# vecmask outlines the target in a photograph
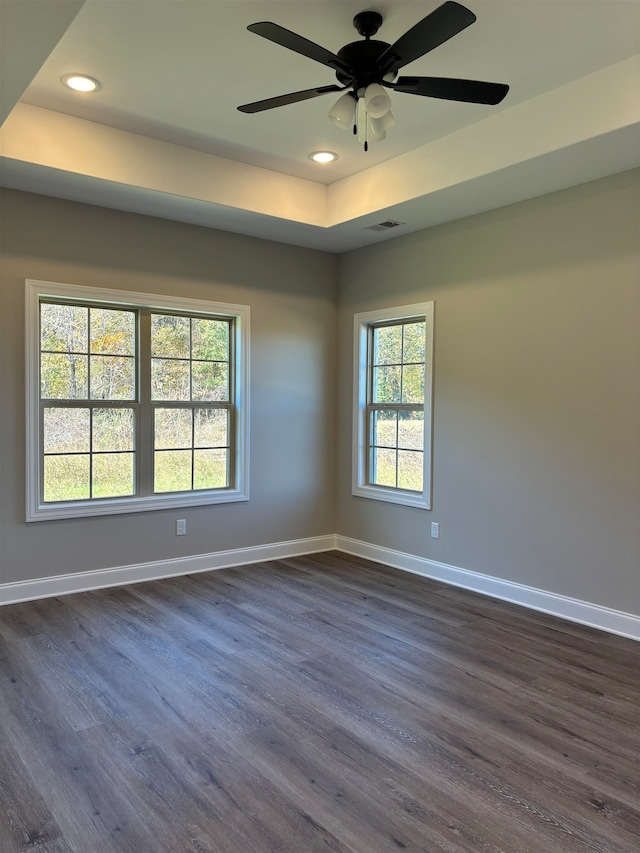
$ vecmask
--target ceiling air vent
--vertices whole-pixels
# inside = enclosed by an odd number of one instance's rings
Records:
[[[366,226],[367,230],[380,231],[385,231],[399,226],[406,225],[406,223],[401,222],[393,220],[386,220],[382,222],[371,226]]]

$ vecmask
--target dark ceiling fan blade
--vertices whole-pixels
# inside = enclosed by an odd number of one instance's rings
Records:
[[[320,87],[282,95],[251,103],[240,106],[236,109],[244,113],[254,113],[298,102],[316,97],[331,92],[343,91],[347,87],[343,87],[336,85],[330,85],[328,86]]]
[[[351,75],[351,69],[341,58],[317,44],[272,22],[259,22],[247,26],[248,30],[293,51],[334,69],[342,71]]]
[[[470,25],[476,20],[476,16],[469,9],[451,0],[447,1],[411,28],[384,52],[377,62],[383,73],[397,70],[424,55],[457,34]]]
[[[471,103],[495,105],[501,102],[509,90],[509,86],[505,84],[463,79],[431,77],[399,77],[395,83],[385,84],[397,91],[423,96]]]

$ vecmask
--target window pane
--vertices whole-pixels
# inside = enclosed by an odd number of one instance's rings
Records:
[[[229,355],[229,321],[211,320],[192,318],[192,347],[191,354],[193,359],[219,361],[228,361]]]
[[[43,441],[44,453],[85,453],[89,451],[90,425],[90,414],[89,409],[66,408],[45,408],[44,413],[44,432]]]
[[[422,491],[423,485],[423,454],[419,452],[401,450],[398,453],[398,487],[404,489],[416,491]]]
[[[389,448],[395,448],[397,445],[397,412],[373,412],[373,425],[372,444]]]
[[[422,404],[424,400],[424,365],[409,365],[402,368],[403,377],[402,378],[402,402],[407,403]]]
[[[192,448],[192,409],[157,408],[154,417],[155,443],[155,449],[176,448]]]
[[[125,496],[134,494],[134,453],[111,453],[109,454],[94,454],[92,466],[92,498]]]
[[[159,400],[182,401],[190,400],[190,362],[159,359],[152,359],[152,400]]]
[[[97,409],[93,409],[92,427],[92,448],[93,452],[108,451],[132,451],[134,447],[134,412],[130,409]]]
[[[92,356],[90,358],[90,393],[91,399],[119,400],[132,400],[135,396],[134,371],[135,363],[133,358],[113,356]]]
[[[195,447],[224,447],[229,445],[228,428],[228,414],[226,409],[195,409],[194,442]]]
[[[196,400],[221,401],[228,401],[228,365],[224,363],[206,362],[192,362],[192,399]]]
[[[402,326],[399,325],[375,328],[373,333],[374,337],[374,341],[373,364],[398,364],[402,362]]]
[[[403,362],[424,362],[425,358],[425,322],[409,323],[404,326],[403,353]]]
[[[43,353],[41,357],[41,398],[46,399],[87,399],[87,357],[80,355],[47,354]]]
[[[183,358],[188,359],[190,355],[190,320],[186,317],[152,314],[151,319],[151,345],[153,357]]]
[[[88,455],[66,455],[62,456],[44,456],[44,501],[58,501],[86,499],[90,497],[89,480],[90,463]]]
[[[392,403],[397,403],[401,402],[401,367],[378,367],[373,369],[373,402]]]
[[[422,412],[402,412],[399,414],[398,433],[398,447],[405,449],[418,450],[423,450],[424,440],[424,417]]]
[[[191,472],[192,454],[190,450],[171,450],[167,451],[158,451],[154,453],[154,492],[167,492],[188,490],[192,489]]]
[[[376,485],[389,486],[396,487],[396,451],[387,449],[372,448],[371,482]]]
[[[228,485],[227,464],[227,458],[228,454],[226,450],[196,450],[194,453],[194,489],[219,488],[224,488]]]
[[[92,308],[90,312],[90,352],[95,353],[108,353],[114,355],[134,356],[135,352],[135,316],[132,311]]]
[[[41,349],[66,353],[77,352],[84,353],[88,352],[88,308],[61,304],[52,304],[42,303],[40,316],[41,320]]]

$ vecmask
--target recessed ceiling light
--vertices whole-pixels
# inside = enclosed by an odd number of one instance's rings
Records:
[[[332,162],[338,159],[338,155],[336,153],[328,151],[316,151],[309,154],[309,158],[315,162],[323,164]]]
[[[93,92],[100,88],[100,85],[98,81],[88,76],[79,74],[67,74],[62,78],[62,82],[68,87],[79,92]]]

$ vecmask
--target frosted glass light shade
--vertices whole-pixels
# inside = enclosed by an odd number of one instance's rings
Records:
[[[381,141],[386,138],[386,133],[384,130],[380,131],[376,131],[373,126],[373,121],[375,120],[368,119],[367,138],[367,142],[371,143]]]
[[[383,87],[376,83],[368,85],[365,91],[365,100],[368,116],[372,119],[378,119],[383,117],[389,112],[391,105],[391,101],[389,96]]]
[[[349,129],[353,124],[356,106],[356,101],[350,93],[346,93],[340,97],[331,109],[328,115],[330,121],[335,125],[343,129]]]
[[[385,115],[380,118],[370,118],[371,125],[372,129],[375,134],[385,133],[389,129],[394,126],[396,122],[394,117],[390,110]]]

